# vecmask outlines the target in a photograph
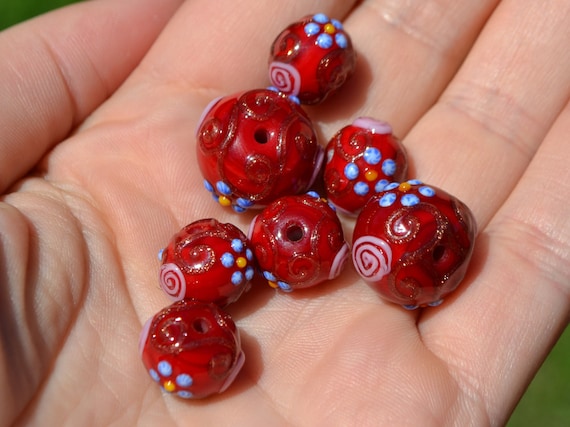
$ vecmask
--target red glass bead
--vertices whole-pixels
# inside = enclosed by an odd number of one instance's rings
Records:
[[[269,285],[287,292],[297,289],[311,287],[338,276],[344,267],[350,251],[345,241],[341,224],[334,210],[315,193],[284,197],[270,204],[253,220],[248,234],[258,265]]]
[[[239,213],[253,206],[261,207],[282,196],[303,193],[309,189],[319,172],[324,155],[310,120],[302,108],[282,94],[266,89],[260,89],[222,98],[214,101],[206,110],[198,128],[197,158],[200,169],[205,179],[205,186],[223,206],[231,206]]]
[[[214,303],[222,307],[236,301],[247,288],[250,281],[253,277],[255,269],[253,255],[245,234],[234,225],[221,223],[214,219],[204,219],[192,223],[186,226],[173,236],[167,247],[160,252],[159,256],[162,263],[159,280],[162,288],[171,299],[175,301],[188,298]]]
[[[328,200],[341,211],[352,214],[357,214],[372,196],[383,190],[385,186],[394,181],[400,182],[404,180],[407,172],[407,157],[404,149],[397,138],[392,134],[392,129],[389,124],[365,117],[361,117],[342,129],[331,139],[326,148],[327,161],[324,172],[324,182]]]
[[[476,228],[475,219],[467,206],[456,198],[437,188],[412,180],[400,184],[392,183],[368,202],[358,216],[353,236],[352,258],[356,269],[366,282],[384,298],[410,309],[428,305],[439,305],[444,297],[456,289],[465,274],[472,253]]]
[[[356,56],[350,38],[339,21],[329,19],[325,14],[318,14],[304,18],[291,25],[278,35],[272,44],[269,71],[270,81],[280,91],[288,95],[296,97],[302,104],[312,104],[319,103],[340,88],[353,74],[356,62]]]
[[[173,393],[183,398],[202,398],[225,391],[235,379],[245,361],[245,356],[241,348],[239,332],[231,317],[215,305],[193,300],[183,300],[174,303],[161,311],[147,322],[141,334],[139,348],[143,363],[150,375],[166,392]]]

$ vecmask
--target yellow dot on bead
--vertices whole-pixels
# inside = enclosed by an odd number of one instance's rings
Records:
[[[236,264],[238,268],[243,268],[247,266],[247,259],[243,257],[238,257],[236,260]]]
[[[176,386],[174,382],[169,380],[165,382],[163,386],[166,391],[169,392],[173,392],[176,388]]]
[[[324,26],[324,32],[328,34],[334,34],[336,31],[336,29],[332,23],[329,23]]]
[[[378,172],[374,170],[369,170],[365,172],[365,176],[366,180],[371,182],[377,179],[378,177]]]
[[[404,182],[399,185],[399,190],[403,192],[406,192],[410,190],[412,186],[408,182]]]
[[[277,287],[278,289],[278,285],[277,283],[272,281],[268,281],[269,286],[276,289]]]
[[[231,206],[231,201],[228,197],[224,196],[220,196],[218,199],[218,200],[220,204],[221,205],[226,207]]]

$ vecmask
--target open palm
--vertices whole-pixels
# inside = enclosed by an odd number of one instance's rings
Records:
[[[569,2],[466,1],[265,1],[96,0],[59,11],[0,34],[0,185],[4,193],[0,207],[0,364],[0,424],[73,425],[216,425],[259,426],[300,425],[385,426],[503,425],[536,370],[568,322],[570,303],[570,237],[569,208],[570,60],[567,24],[570,14]],[[247,229],[251,215],[236,215],[213,203],[202,188],[195,156],[195,127],[202,111],[212,98],[267,85],[267,57],[271,41],[287,24],[316,11],[343,20],[359,55],[356,75],[341,92],[321,106],[308,109],[324,141],[359,115],[390,121],[412,158],[412,175],[451,192],[472,208],[480,228],[473,261],[463,286],[439,308],[409,312],[380,300],[349,268],[334,282],[290,295],[279,294],[266,286],[257,286],[228,309],[241,329],[247,361],[241,374],[226,394],[192,403],[164,395],[145,373],[136,348],[142,323],[169,303],[159,288],[157,252],[181,226],[207,216]],[[351,223],[343,220],[350,239]]]

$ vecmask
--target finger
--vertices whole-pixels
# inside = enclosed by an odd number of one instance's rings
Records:
[[[570,153],[566,138],[570,131],[570,104],[559,117],[515,190],[484,232],[476,256],[482,269],[480,276],[463,293],[439,315],[435,313],[424,318],[420,326],[424,342],[441,358],[449,363],[455,376],[467,395],[476,396],[486,408],[488,415],[500,424],[513,408],[552,346],[567,325],[570,317],[570,224],[568,220],[568,201],[570,197],[570,170],[567,164]]]
[[[64,137],[96,107],[112,93],[136,65],[182,0],[169,0],[158,3],[152,0],[102,1],[86,2],[54,12],[0,33],[0,77],[2,81],[0,88],[0,153],[0,187],[2,191],[29,170],[50,147]]]
[[[456,76],[437,103],[404,140],[412,155],[416,176],[446,189],[460,198],[472,208],[482,229],[505,199],[522,174],[555,118],[561,111],[570,96],[570,56],[568,52],[567,21],[570,16],[570,3],[562,1],[550,2],[548,9],[537,4],[528,5],[513,0],[501,2]]]
[[[474,42],[480,30],[498,2],[494,0],[486,0],[477,2],[435,1],[419,2],[413,1],[374,0],[363,2],[346,21],[345,25],[352,38],[358,54],[358,62],[355,75],[342,91],[342,100],[336,99],[313,110],[319,121],[325,123],[325,134],[330,136],[357,115],[371,116],[390,122],[399,136],[403,137],[415,123],[437,99],[460,65]]]
[[[235,3],[228,0],[215,2],[200,0],[184,4],[128,82],[124,90],[110,103],[87,122],[84,128],[88,128],[113,117],[128,120],[135,110],[137,115],[141,114],[141,104],[151,107],[170,99],[171,104],[181,101],[187,110],[188,128],[192,131],[203,109],[213,98],[251,89],[269,86],[268,73],[269,50],[274,39],[288,24],[317,11],[342,20],[358,0],[346,1],[333,0],[277,3],[268,1],[261,2],[249,0],[236,8]],[[132,95],[143,93],[144,102],[137,96]],[[191,96],[197,101],[189,105]],[[186,146],[186,141],[179,142]]]

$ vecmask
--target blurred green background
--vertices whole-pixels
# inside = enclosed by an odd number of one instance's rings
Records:
[[[521,401],[507,426],[512,427],[570,427],[570,331],[568,328],[540,370]],[[73,0],[0,0],[0,30],[19,22],[42,13],[73,2]],[[526,357],[522,353],[519,357]]]

